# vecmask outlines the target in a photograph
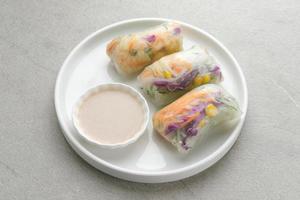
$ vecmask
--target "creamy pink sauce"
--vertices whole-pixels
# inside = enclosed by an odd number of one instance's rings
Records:
[[[86,98],[83,102],[79,108],[78,115],[79,126],[85,135],[90,139],[98,142],[102,144],[112,144],[121,143],[133,137],[140,130],[143,123],[144,118],[144,114],[143,110],[142,105],[137,98],[130,94],[124,91],[115,89],[116,90],[108,90],[100,91]]]

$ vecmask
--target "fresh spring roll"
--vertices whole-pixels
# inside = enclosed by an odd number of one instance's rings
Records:
[[[172,54],[164,57],[144,69],[144,71],[137,77],[143,90],[151,99],[156,105],[165,105],[173,101],[192,89],[203,84],[212,83],[218,83],[223,80],[220,67],[216,64],[215,60],[206,49],[201,48],[198,46],[194,46],[187,50]]]
[[[124,36],[118,37],[112,40],[107,46],[106,50],[107,54],[111,59],[115,67],[120,74],[126,75],[130,75],[135,74],[143,70],[147,66],[151,64],[162,57],[173,53],[182,50],[182,31],[180,25],[176,23],[172,22],[168,22],[160,25],[151,29],[136,33],[129,34]]]
[[[153,125],[155,129],[160,135],[177,148],[179,152],[188,152],[193,146],[201,134],[209,130],[214,126],[222,122],[226,122],[240,118],[241,112],[235,99],[219,85],[213,84],[207,84],[194,89],[154,114],[153,119]]]

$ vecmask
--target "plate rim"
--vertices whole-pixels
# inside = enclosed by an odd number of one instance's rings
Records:
[[[114,176],[120,177],[105,170],[96,165],[97,162],[104,167],[113,170],[129,175],[133,175],[147,177],[163,177],[181,174],[181,178],[172,177],[168,179],[173,181],[188,177],[206,169],[217,162],[219,160],[229,151],[237,139],[244,124],[248,108],[248,91],[246,79],[240,66],[235,58],[229,50],[219,41],[213,36],[207,32],[193,25],[181,21],[164,18],[134,18],[121,21],[105,26],[90,34],[86,37],[73,48],[64,61],[60,69],[55,82],[54,99],[54,103],[57,117],[64,136],[68,142],[78,155],[94,167],[111,175]],[[244,111],[239,123],[235,129],[222,145],[218,147],[215,151],[202,160],[196,162],[182,168],[165,171],[137,171],[124,168],[110,163],[94,155],[81,145],[71,134],[67,132],[66,124],[63,119],[62,114],[62,110],[59,109],[60,100],[59,99],[59,89],[61,85],[62,77],[68,63],[72,59],[74,54],[88,41],[97,35],[105,31],[123,24],[138,22],[142,21],[155,21],[159,22],[174,21],[190,28],[204,35],[217,44],[229,57],[233,62],[236,67],[238,73],[241,78],[243,91],[244,91]],[[152,182],[165,182],[169,180],[163,180],[161,181],[149,181]],[[132,178],[128,177],[122,179],[133,180]],[[145,180],[140,182],[150,182]],[[191,171],[192,173],[185,173]]]

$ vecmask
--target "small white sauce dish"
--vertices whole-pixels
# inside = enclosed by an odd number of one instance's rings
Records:
[[[142,94],[132,87],[121,83],[104,83],[89,89],[78,99],[73,108],[72,117],[73,123],[78,132],[81,137],[90,143],[98,145],[100,147],[108,149],[112,149],[125,147],[134,142],[146,132],[146,129],[149,122],[150,114],[149,107],[145,99]],[[124,125],[124,122],[117,124],[120,122],[120,118],[124,117],[124,111],[122,116],[120,115],[116,115],[119,119],[115,120],[117,121],[107,119],[110,123],[106,122],[99,125],[97,121],[94,117],[90,118],[84,118],[84,111],[84,106],[91,98],[97,98],[93,97],[107,91],[110,92],[114,92],[115,91],[132,96],[135,102],[129,102],[131,106],[137,103],[138,107],[141,118],[142,119],[138,118],[139,124],[135,127],[131,128],[132,126],[131,124],[136,122],[133,119],[129,119],[134,109],[130,109],[128,113],[128,118],[125,119],[126,123],[125,130],[129,130],[134,131],[134,134],[130,133],[130,134],[125,133],[125,137],[123,133],[119,137],[114,140],[122,140],[116,142],[110,142],[104,141],[110,137],[116,138],[108,131],[111,126],[114,134],[120,133],[120,130],[115,131],[116,126]],[[103,104],[109,103],[106,99],[106,102],[102,104],[102,108],[96,108],[93,110],[90,106],[91,113],[86,114],[85,116],[98,116],[98,122],[105,117],[105,113],[108,117],[111,115],[110,110],[118,109],[113,106],[109,106]],[[89,127],[82,125],[86,122],[88,124],[94,124],[95,126],[91,129]],[[126,103],[125,98],[117,99],[121,103]],[[100,142],[99,140],[99,135],[101,135],[101,137],[108,137]],[[99,112],[103,107],[107,111]],[[106,127],[101,130],[97,127]],[[97,137],[94,133],[98,133],[99,129],[99,134]],[[94,131],[93,134],[90,134],[92,129]],[[94,100],[94,105],[100,105],[95,103],[95,99]],[[136,117],[138,113],[134,113]],[[119,138],[125,138],[127,138],[123,140]],[[101,103],[101,99],[98,99],[99,101]],[[116,101],[116,98],[112,99]],[[113,140],[112,138],[107,140]],[[92,103],[87,103],[90,105]],[[125,106],[123,104],[123,109]],[[127,120],[132,120],[130,121],[126,121]]]

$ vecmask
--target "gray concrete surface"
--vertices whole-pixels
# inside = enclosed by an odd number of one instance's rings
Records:
[[[200,199],[221,200],[244,199],[299,199],[300,195],[300,62],[300,2],[296,0],[276,1],[269,0],[263,1],[254,0],[234,1],[229,0],[217,1],[185,1],[169,0],[161,1],[117,0],[103,1],[99,0],[79,1],[36,1],[0,0],[0,155],[0,200],[19,199],[86,199],[168,199],[177,200]],[[62,63],[72,48],[88,34],[106,25],[122,20],[137,17],[161,17],[178,19],[196,25],[213,34],[231,50],[242,66],[249,86],[249,107],[247,119],[241,135],[231,151],[217,164],[200,174],[181,181],[156,185],[132,183],[113,178],[94,169],[77,156],[66,142],[59,128],[54,108],[53,99],[55,79]]]

